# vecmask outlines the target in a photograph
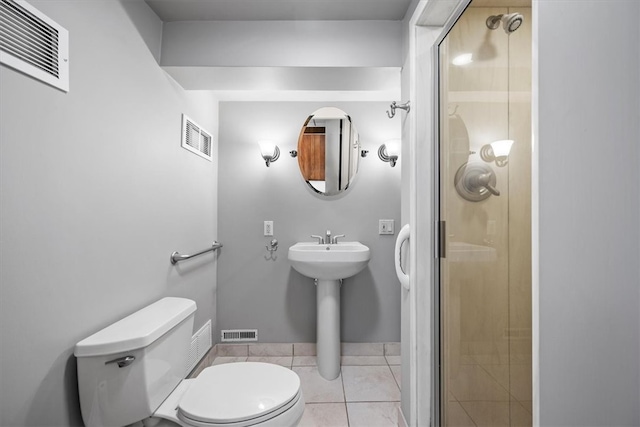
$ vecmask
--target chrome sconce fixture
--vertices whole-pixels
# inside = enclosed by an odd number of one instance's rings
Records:
[[[482,159],[486,162],[495,162],[496,166],[501,167],[505,167],[508,163],[508,157],[512,146],[514,142],[513,140],[499,140],[483,146],[480,151],[480,155]]]
[[[263,140],[258,142],[260,149],[262,157],[265,161],[267,167],[269,167],[270,163],[274,162],[278,159],[280,155],[280,151],[277,145],[271,141]]]
[[[399,156],[400,148],[400,140],[390,140],[380,146],[378,151],[378,155],[381,160],[385,162],[389,162],[391,167],[395,167],[397,160]]]

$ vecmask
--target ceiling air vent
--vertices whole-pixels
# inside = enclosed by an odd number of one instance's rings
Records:
[[[182,120],[182,147],[210,161],[212,160],[212,156],[211,152],[212,146],[212,139],[211,135],[183,113]]]
[[[24,1],[18,0],[0,0],[0,63],[4,64],[66,92],[69,90],[68,45],[69,38],[68,31]]]

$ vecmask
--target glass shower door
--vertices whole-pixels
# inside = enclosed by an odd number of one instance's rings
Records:
[[[531,425],[531,194],[530,187],[531,143],[530,73],[531,67],[531,8],[486,7],[486,1],[478,8],[475,0],[465,11],[439,47],[440,70],[439,213],[444,236],[440,269],[440,380],[441,424],[448,426],[472,425],[511,426]],[[509,33],[501,27],[490,30],[488,18],[506,16],[513,13],[520,14],[523,23],[516,31]]]

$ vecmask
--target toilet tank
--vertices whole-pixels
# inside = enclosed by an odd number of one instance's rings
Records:
[[[168,297],[160,300],[111,325],[76,344],[74,352],[77,360],[78,384],[82,416],[86,426],[123,426],[139,421],[152,415],[164,400],[185,377],[196,306],[195,302],[189,299]]]

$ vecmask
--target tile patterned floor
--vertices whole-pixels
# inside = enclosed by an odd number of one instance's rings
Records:
[[[299,375],[306,404],[300,427],[384,427],[397,426],[398,412],[400,405],[400,360],[398,343],[349,344],[343,342],[342,351],[342,371],[336,380],[328,381],[320,376],[317,369],[314,344],[264,344],[242,345],[218,345],[215,354],[205,360],[192,376],[196,376],[205,366],[246,361],[257,361],[277,364],[291,369]]]
[[[304,343],[300,344],[269,344],[217,345],[190,376],[195,377],[205,366],[246,361],[257,361],[277,364],[293,370],[299,375],[306,403],[305,411],[299,427],[384,427],[397,425],[401,383],[400,348],[398,343],[342,344],[341,373],[337,379],[329,382],[320,377],[317,369],[315,344]],[[526,376],[530,370],[530,364],[510,365],[492,364],[469,357],[464,360],[450,379],[450,389],[447,408],[447,418],[449,426],[531,426],[531,399],[530,386],[509,389],[508,385],[518,376]]]
[[[467,356],[459,366],[450,366],[449,379],[449,398],[446,404],[446,414],[447,424],[451,426],[474,426],[505,427],[513,426],[528,427],[532,426],[531,395],[531,362],[514,358],[513,363],[502,363],[499,359],[493,360],[488,357],[475,357]]]

